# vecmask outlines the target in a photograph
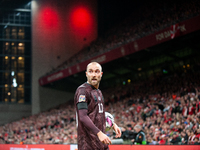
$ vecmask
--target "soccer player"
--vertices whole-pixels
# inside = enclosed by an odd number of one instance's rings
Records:
[[[77,127],[78,133],[78,150],[109,150],[108,145],[112,143],[111,142],[110,138],[105,134],[104,135],[106,125],[105,120],[104,99],[102,93],[98,88],[103,74],[101,65],[96,62],[92,62],[87,65],[86,72],[87,82],[84,83],[77,88],[74,99],[75,107],[76,107],[78,128]],[[121,137],[121,131],[118,126],[114,123],[113,128],[116,133],[116,137]]]

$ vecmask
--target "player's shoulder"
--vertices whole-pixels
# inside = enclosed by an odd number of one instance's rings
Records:
[[[85,90],[86,91],[91,89],[89,84],[86,82],[84,83],[78,87],[76,91]]]
[[[103,92],[99,89],[97,90],[101,93]]]
[[[87,82],[86,82],[82,84],[76,89],[84,88],[88,87],[88,86]]]

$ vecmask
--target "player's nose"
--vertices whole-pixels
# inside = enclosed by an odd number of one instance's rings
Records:
[[[94,72],[93,71],[92,76],[96,76],[97,74],[98,73]]]

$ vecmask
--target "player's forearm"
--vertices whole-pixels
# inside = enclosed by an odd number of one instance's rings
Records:
[[[87,113],[87,109],[82,109],[78,111],[80,119],[80,120],[86,128],[93,132],[96,136],[99,131],[100,131],[94,124],[88,116]]]
[[[115,126],[117,126],[116,123],[113,123],[112,128],[114,129]]]

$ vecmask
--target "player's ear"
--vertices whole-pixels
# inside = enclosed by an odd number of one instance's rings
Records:
[[[87,78],[87,71],[85,71],[86,76]]]
[[[103,74],[103,72],[101,72],[101,77]]]

